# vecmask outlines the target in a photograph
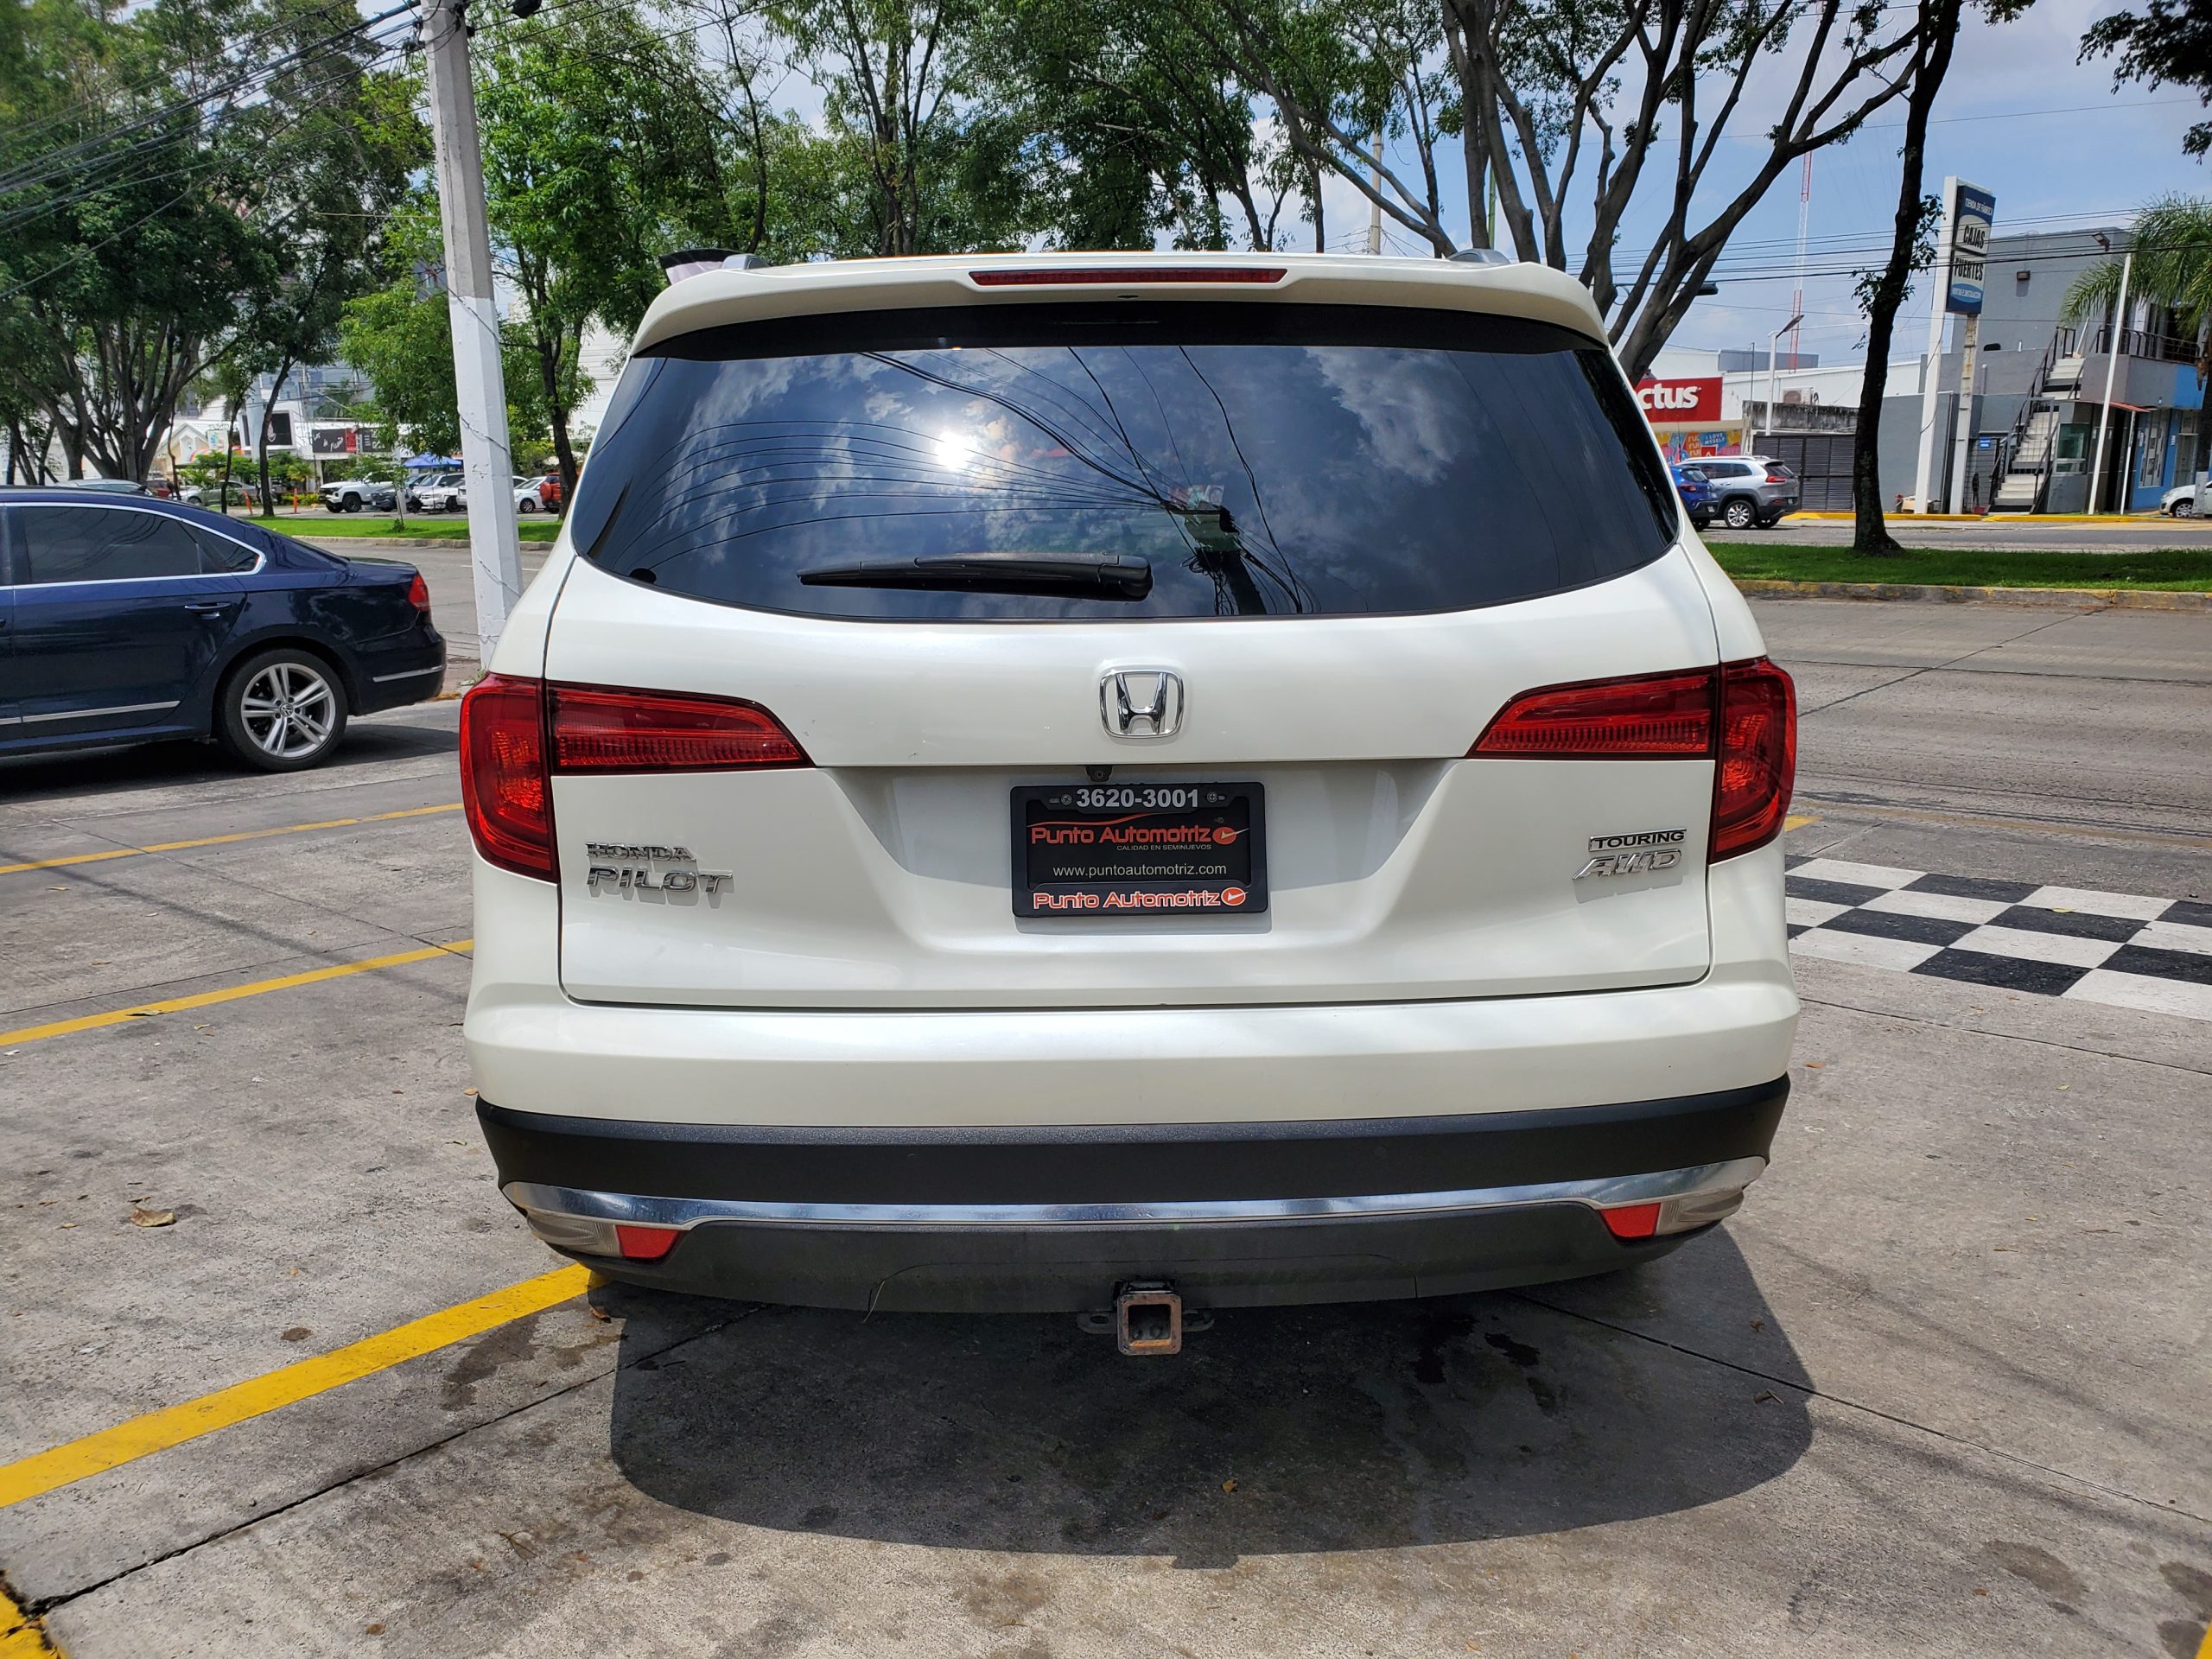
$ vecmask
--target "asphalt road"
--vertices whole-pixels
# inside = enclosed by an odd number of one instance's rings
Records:
[[[1805,1014],[1775,1165],[1726,1227],[1650,1268],[1609,1279],[1440,1302],[1225,1315],[1174,1362],[1125,1362],[1064,1319],[874,1318],[695,1302],[604,1287],[505,1320],[467,1305],[557,1266],[497,1198],[457,1039],[471,919],[448,702],[362,722],[338,764],[297,778],[243,777],[191,747],[0,769],[0,864],[122,855],[0,874],[0,1570],[69,1655],[901,1655],[2195,1656],[2212,1615],[2212,1252],[2202,1212],[2212,1179],[2212,988],[2118,934],[2212,901],[2212,616],[1784,600],[1758,607],[1804,705],[1796,885],[1830,894],[1936,885],[1872,933],[1827,924],[1798,938]],[[2037,887],[2056,955],[2164,963],[2144,1007],[1904,970],[1954,893]],[[288,1366],[429,1319],[461,1337],[286,1404]],[[161,1410],[226,1390],[231,1426],[113,1465],[51,1449],[114,1428],[174,1436]]]

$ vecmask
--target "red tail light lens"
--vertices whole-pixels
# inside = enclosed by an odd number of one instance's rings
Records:
[[[1709,858],[1715,861],[1761,848],[1781,832],[1794,785],[1796,714],[1790,676],[1765,658],[1725,665],[1721,671],[1721,708]]]
[[[490,675],[480,680],[462,698],[459,753],[466,814],[478,852],[490,863],[517,873],[550,880],[557,876],[545,751],[545,724],[541,683],[537,680]]]
[[[1048,267],[971,270],[970,277],[980,287],[1053,286],[1111,286],[1180,283],[1273,284],[1285,277],[1286,267],[1195,266]]]
[[[554,770],[564,772],[651,772],[804,766],[811,764],[798,743],[773,716],[755,705],[739,700],[656,692],[556,684],[550,688]]]
[[[1781,833],[1794,784],[1796,722],[1794,686],[1788,674],[1764,658],[1706,670],[1566,684],[1519,696],[1493,719],[1470,755],[1570,759],[1713,758],[1716,762],[1708,849],[1709,862],[1756,849]]]
[[[431,603],[425,580],[417,573],[412,577],[408,592],[409,603],[427,620],[431,612]]]
[[[1713,717],[1713,671],[1701,670],[1666,675],[1580,683],[1542,689],[1517,697],[1496,716],[1470,753],[1474,755],[1567,759],[1695,758],[1711,754]]]

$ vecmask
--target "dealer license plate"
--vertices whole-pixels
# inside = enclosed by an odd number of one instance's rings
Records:
[[[1025,917],[1246,914],[1267,910],[1263,789],[1256,783],[1144,782],[1026,786],[1012,790],[1013,912]]]

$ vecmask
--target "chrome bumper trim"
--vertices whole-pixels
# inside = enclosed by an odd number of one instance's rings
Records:
[[[1744,1188],[1764,1172],[1766,1159],[1749,1157],[1688,1168],[1597,1179],[1465,1190],[1349,1197],[1075,1205],[912,1205],[771,1202],[734,1199],[655,1198],[516,1181],[503,1186],[503,1195],[531,1220],[614,1223],[685,1230],[716,1222],[794,1225],[961,1229],[1252,1223],[1448,1213],[1545,1204],[1580,1203],[1594,1208],[1695,1198],[1696,1225],[1726,1216]]]

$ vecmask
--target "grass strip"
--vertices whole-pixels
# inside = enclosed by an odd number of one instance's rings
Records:
[[[2168,549],[2129,552],[2016,550],[1950,547],[1909,549],[1899,556],[1861,556],[1847,547],[1707,541],[1707,549],[1732,578],[1781,581],[1980,587],[2133,588],[2199,592],[2212,590],[2212,549]]]
[[[403,528],[397,520],[380,514],[365,513],[340,516],[282,515],[276,517],[255,517],[247,521],[257,526],[311,543],[326,543],[350,539],[366,539],[393,543],[437,540],[467,540],[468,530],[466,518],[452,518],[425,521],[410,518]],[[550,543],[558,534],[559,519],[550,517],[528,516],[518,521],[518,539],[524,543]]]

